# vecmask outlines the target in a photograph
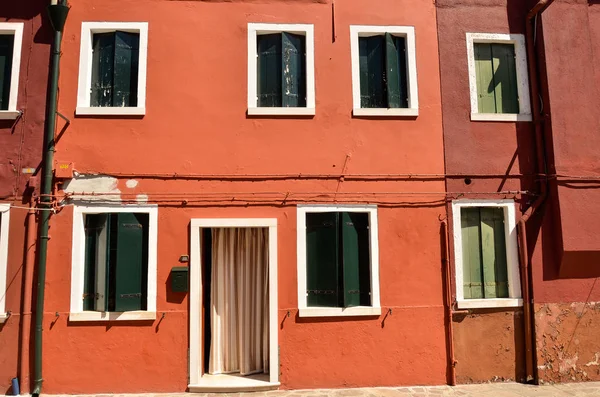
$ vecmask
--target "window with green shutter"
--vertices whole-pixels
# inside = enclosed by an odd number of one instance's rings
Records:
[[[306,213],[307,306],[312,307],[338,307],[371,306],[370,246],[369,217],[368,213],[340,212]]]
[[[393,35],[388,32],[383,35],[376,35],[368,37],[359,37],[359,60],[361,108],[408,108],[408,90],[406,50],[406,38]]]
[[[0,35],[0,110],[8,110],[10,94],[12,69],[13,57],[13,53],[15,36],[11,34],[9,35]]]
[[[84,219],[85,225],[85,251],[83,309],[89,311],[113,311],[120,312],[147,309],[148,257],[148,235],[149,215],[144,213],[110,213],[106,214],[87,214]]]
[[[93,45],[91,95],[90,106],[95,107],[136,107],[138,100],[137,96],[138,88],[139,56],[139,33],[116,31],[107,33],[94,33],[93,38]]]
[[[461,209],[461,230],[463,265],[463,283],[464,299],[508,298],[509,294],[508,286],[507,253],[505,237],[505,225],[504,212],[502,208],[488,207],[467,207]]]
[[[306,107],[306,36],[283,32],[281,33],[257,35],[257,94],[259,107]]]
[[[488,43],[474,43],[475,68],[478,100],[478,109],[479,113],[519,114],[519,103],[517,77],[515,55],[515,48],[513,44]]]

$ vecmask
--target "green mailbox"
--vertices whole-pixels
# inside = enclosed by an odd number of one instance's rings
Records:
[[[171,270],[171,290],[174,292],[188,292],[189,267],[173,267]]]

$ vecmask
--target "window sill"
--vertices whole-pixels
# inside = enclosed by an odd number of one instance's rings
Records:
[[[156,312],[140,311],[118,312],[103,312],[87,311],[85,312],[71,312],[69,315],[69,321],[139,321],[156,320]]]
[[[471,121],[481,121],[504,122],[528,122],[532,121],[532,114],[505,114],[471,113]]]
[[[378,117],[417,117],[419,112],[417,108],[353,108],[353,116],[365,116],[369,117],[373,116]]]
[[[20,111],[3,110],[1,111],[0,112],[0,120],[14,120],[18,118],[21,113]]]
[[[76,115],[80,116],[83,115],[112,116],[141,116],[145,115],[145,107],[76,107]]]
[[[5,323],[10,316],[8,313],[0,313],[0,324],[1,324]]]
[[[499,298],[495,299],[475,299],[457,300],[457,307],[460,309],[493,308],[502,308],[519,307],[523,306],[523,300],[520,298]]]
[[[310,308],[299,308],[299,317],[338,317],[361,316],[377,316],[381,315],[381,307],[374,307],[356,306],[358,307],[340,308],[312,307]]]
[[[277,116],[314,116],[316,112],[315,113],[315,108],[301,107],[258,107],[254,108],[248,108],[247,114],[251,116],[255,115],[260,116],[266,116],[270,115]]]

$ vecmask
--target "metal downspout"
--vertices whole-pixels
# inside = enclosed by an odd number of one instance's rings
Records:
[[[536,359],[534,347],[534,313],[532,293],[533,287],[531,281],[531,269],[528,255],[526,223],[544,202],[547,196],[546,159],[543,135],[544,131],[544,117],[541,113],[539,83],[539,75],[535,45],[534,29],[532,25],[533,19],[540,15],[554,0],[541,0],[527,13],[526,22],[526,38],[529,75],[532,97],[533,121],[535,129],[535,147],[537,162],[537,172],[545,178],[540,182],[540,190],[538,198],[533,203],[522,215],[518,223],[519,255],[523,296],[524,326],[526,358],[526,381],[538,383],[538,375],[535,366]]]
[[[50,70],[49,90],[46,107],[46,123],[45,127],[41,190],[40,199],[40,222],[38,244],[38,272],[35,320],[34,372],[34,386],[31,394],[38,396],[41,392],[43,379],[42,374],[42,339],[45,286],[49,223],[50,216],[52,209],[52,198],[53,166],[55,146],[54,136],[56,125],[56,120],[59,74],[62,34],[69,9],[66,0],[60,0],[59,4],[55,1],[49,5],[48,12],[54,31],[54,41],[52,47]]]

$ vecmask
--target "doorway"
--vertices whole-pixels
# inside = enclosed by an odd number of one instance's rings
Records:
[[[188,387],[190,391],[210,392],[270,390],[278,388],[277,295],[277,258],[276,219],[193,219],[191,223],[190,284],[190,381]]]

